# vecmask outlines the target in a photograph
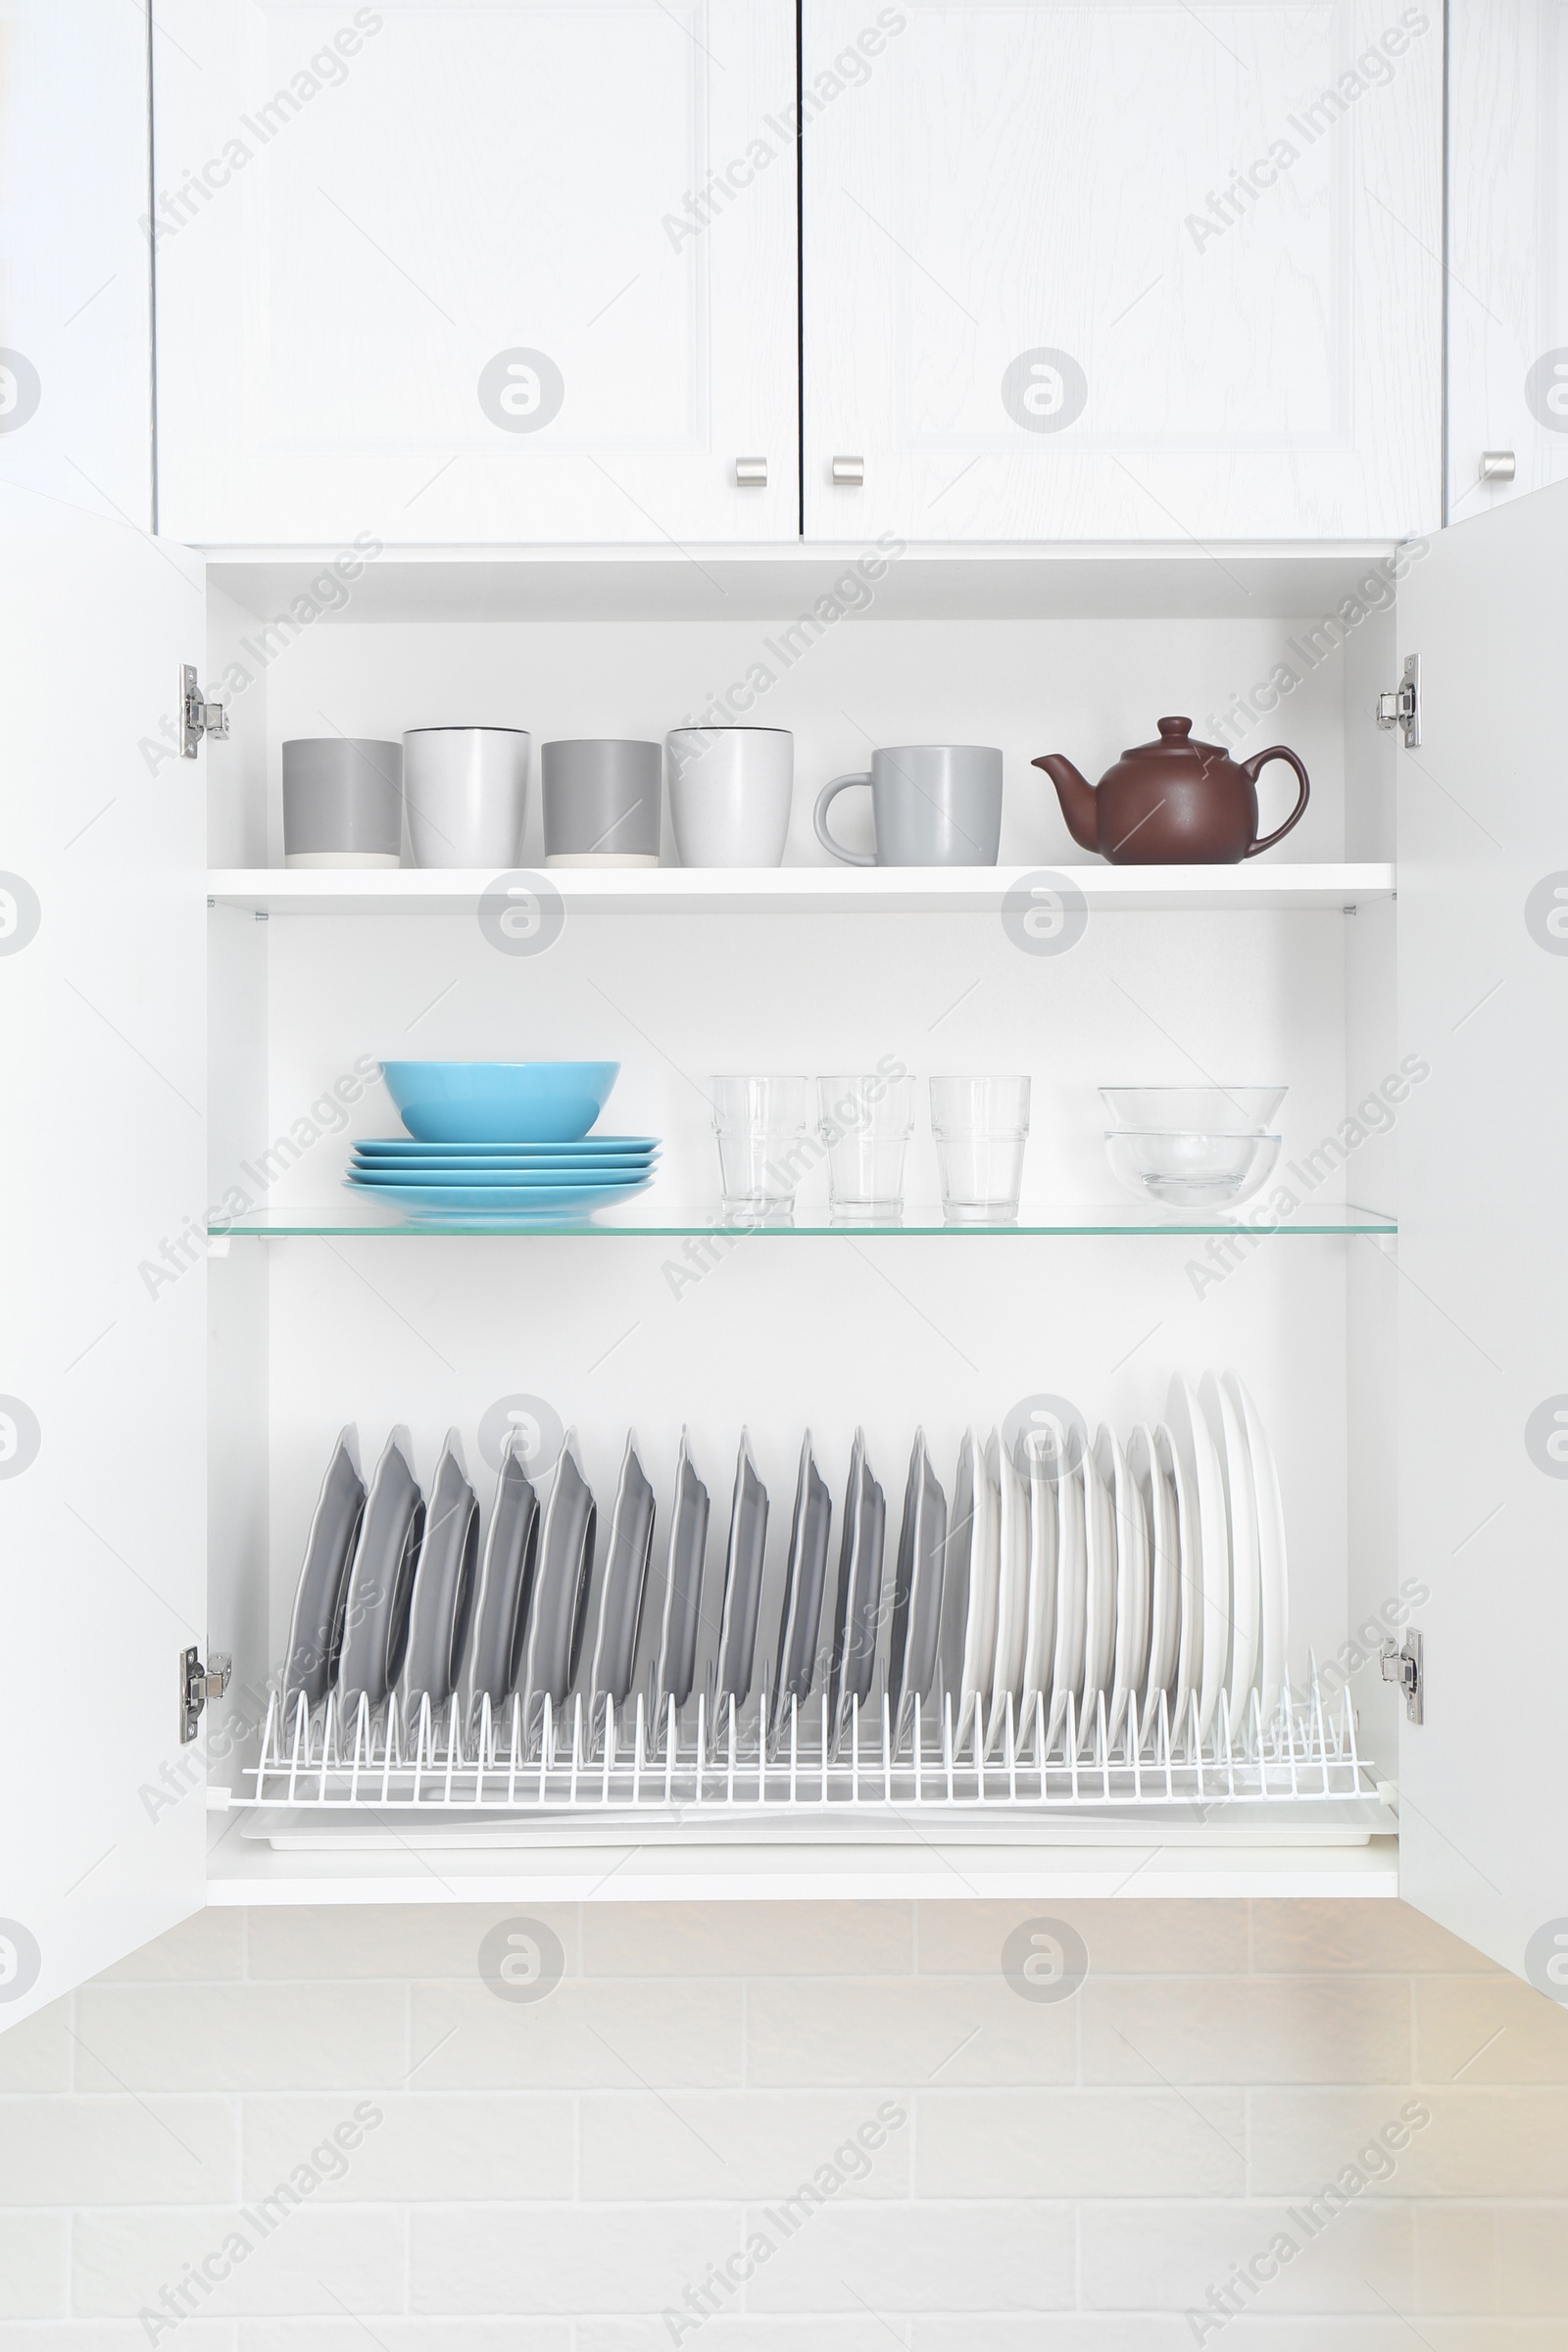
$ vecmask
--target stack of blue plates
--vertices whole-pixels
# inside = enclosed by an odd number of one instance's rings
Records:
[[[405,1138],[356,1141],[347,1185],[399,1208],[419,1213],[483,1220],[571,1217],[621,1201],[645,1190],[652,1181],[659,1149],[658,1139],[592,1135],[572,1142],[498,1144],[433,1143]]]

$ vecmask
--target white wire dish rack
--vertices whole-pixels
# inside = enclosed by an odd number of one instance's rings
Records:
[[[916,1431],[898,1534],[857,1430],[834,1578],[828,1560],[835,1507],[807,1432],[787,1543],[768,1545],[768,1494],[743,1430],[726,1544],[709,1546],[710,1498],[683,1432],[667,1519],[629,1436],[605,1540],[574,1434],[567,1430],[537,1496],[514,1433],[506,1439],[487,1537],[457,1431],[449,1433],[427,1494],[416,1478],[408,1430],[395,1429],[367,1487],[352,1428],[338,1438],[310,1531],[283,1666],[271,1685],[244,1806],[296,1815],[527,1825],[528,1834],[742,1838],[765,1823],[806,1838],[885,1836],[894,1823],[942,1818],[982,1838],[1151,1816],[1292,1842],[1319,1827],[1348,1837],[1393,1826],[1345,1695],[1331,1708],[1310,1663],[1304,1687],[1289,1683],[1284,1514],[1271,1451],[1250,1397],[1235,1374],[1172,1381],[1167,1420],[1121,1438],[1053,1396],[1015,1430],[964,1435],[950,1491]]]
[[[1118,1739],[1109,1740],[1102,1696],[1091,1724],[1080,1726],[1070,1697],[1056,1737],[1049,1739],[1043,1702],[1030,1725],[1014,1726],[1009,1693],[1000,1727],[976,1719],[967,1744],[956,1741],[951,1697],[910,1705],[899,1738],[885,1693],[879,1707],[852,1701],[835,1740],[826,1698],[709,1713],[707,1694],[653,1724],[641,1695],[620,1721],[610,1705],[594,1739],[580,1695],[558,1718],[546,1699],[539,1733],[530,1742],[518,1697],[494,1717],[486,1698],[466,1731],[457,1699],[437,1717],[424,1699],[410,1742],[403,1740],[395,1708],[374,1717],[364,1703],[347,1738],[334,1700],[313,1715],[302,1700],[289,1710],[280,1682],[272,1686],[250,1792],[235,1802],[292,1813],[494,1819],[722,1836],[776,1822],[871,1835],[911,1813],[1019,1830],[1069,1815],[1254,1815],[1262,1841],[1282,1819],[1354,1832],[1391,1827],[1372,1768],[1359,1754],[1349,1693],[1326,1706],[1313,1663],[1305,1696],[1285,1690],[1266,1716],[1254,1691],[1243,1722],[1233,1728],[1223,1693],[1207,1740],[1199,1740],[1196,1702],[1185,1726],[1172,1726],[1164,1693],[1146,1722],[1131,1702]]]

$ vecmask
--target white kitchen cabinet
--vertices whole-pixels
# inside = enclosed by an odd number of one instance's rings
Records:
[[[7,1794],[0,1845],[0,2019],[41,2004],[198,1908],[205,1899],[199,1748],[180,1745],[176,1701],[182,1653],[203,1642],[206,1619],[206,1411],[202,1221],[206,1130],[203,769],[175,750],[172,720],[180,659],[202,659],[202,565],[116,521],[8,484],[0,492],[0,620],[8,665],[0,887],[0,999],[8,1096],[0,1195],[7,1252],[0,1410],[0,1654],[6,1662],[0,1748]]]
[[[154,0],[160,529],[197,544],[318,542],[371,533],[387,543],[721,541],[790,535],[798,528],[794,8],[780,0],[517,0],[499,7],[386,0],[359,9]],[[737,481],[739,461],[762,461],[766,487]]]
[[[220,680],[293,580],[287,562],[180,560],[85,515],[27,536],[9,626],[38,692],[13,788],[17,866],[42,910],[13,888],[1,970],[23,1087],[9,1231],[28,1233],[7,1363],[7,1410],[5,1649],[50,1670],[12,1684],[3,1826],[0,2018],[18,2017],[199,1903],[1103,1893],[1406,1895],[1539,1983],[1568,1900],[1549,1800],[1563,1762],[1550,1675],[1562,1645],[1553,1338],[1563,1306],[1549,1241],[1561,1119],[1538,1074],[1550,1061],[1557,969],[1549,763],[1511,706],[1515,656],[1541,665],[1561,631],[1568,486],[1403,550],[1013,562],[956,554],[892,569],[878,627],[830,630],[770,688],[767,715],[797,735],[797,808],[786,868],[761,876],[563,877],[564,927],[543,956],[499,953],[481,912],[490,875],[294,875],[274,862],[280,744],[320,724],[387,735],[456,709],[563,732],[661,732],[812,601],[825,559],[731,560],[710,594],[745,615],[670,614],[666,560],[381,560],[362,599],[303,629],[230,697],[231,735],[178,760],[160,717],[177,654]],[[873,1769],[820,1830],[808,1786],[753,1785],[721,1750],[696,1801],[603,1806],[598,1769],[538,1791],[427,1767],[415,1789],[258,1756],[318,1483],[336,1429],[354,1420],[367,1457],[404,1421],[426,1478],[446,1429],[461,1430],[488,1516],[487,1414],[521,1395],[578,1428],[604,1529],[625,1429],[636,1427],[664,1516],[683,1425],[713,1496],[712,1569],[743,1420],[773,1501],[768,1559],[777,1570],[802,1429],[808,1421],[837,1501],[857,1423],[896,1516],[910,1433],[922,1424],[949,1489],[960,1436],[1045,1389],[1122,1428],[1161,1415],[1170,1372],[1239,1365],[1279,1452],[1292,1566],[1291,1683],[1355,1731],[1354,1793],[1281,1749],[1265,1804],[1219,1759],[1198,1794],[1091,1755],[1069,1788],[993,1765],[978,1805],[941,1764],[890,1798]],[[824,1231],[819,1169],[793,1231],[715,1248],[706,1073],[728,1067],[871,1067],[890,1049],[917,1069],[1028,1068],[1037,1091],[1018,1231],[941,1230],[922,1113],[901,1235]],[[350,1135],[395,1124],[368,1069],[388,1053],[617,1056],[616,1124],[667,1139],[654,1217],[582,1235],[367,1234],[340,1183]],[[1147,876],[1076,862],[1032,754],[1060,747],[1095,775],[1164,708],[1300,750],[1315,787],[1302,826],[1254,870]],[[1095,1086],[1242,1068],[1290,1080],[1284,1129],[1297,1208],[1216,1231],[1111,1206]],[[1002,869],[940,888],[826,867],[808,829],[813,792],[873,738],[998,738],[1007,768]],[[1087,919],[1069,953],[1036,956],[1006,924],[1008,890],[1078,863]],[[1419,653],[1426,742],[1409,751],[1371,723],[1369,691]],[[185,1649],[235,1660],[190,1749],[178,1738]],[[1403,1721],[1376,1650],[1424,1637],[1424,1722]],[[1296,649],[1303,672],[1270,710],[1254,691]],[[1301,654],[1327,611],[1359,613],[1320,659]],[[69,590],[76,617],[68,680],[51,620]],[[201,1202],[224,1205],[204,1255]]]
[[[153,460],[150,258],[145,221],[148,173],[147,24],[140,9],[104,10],[91,0],[4,0],[0,7],[0,480],[146,528],[151,527]]]
[[[1440,508],[1443,13],[1437,6],[1250,0],[1228,6],[1064,4],[1064,0],[906,0],[874,12],[855,0],[803,0],[803,302],[805,530],[833,539],[884,529],[938,540],[1339,538],[1415,533],[1436,523]]]
[[[1568,483],[1446,531],[1409,581],[1398,618],[1402,652],[1422,658],[1422,745],[1399,755],[1401,1047],[1431,1059],[1433,1080],[1413,1097],[1400,1168],[1400,1566],[1433,1587],[1422,1621],[1428,1665],[1425,1724],[1401,1730],[1401,1887],[1417,1904],[1560,1999],[1568,1997],[1568,1850],[1561,1811],[1568,1728],[1557,1686],[1568,1634],[1568,1409],[1562,1348],[1568,1295],[1558,1205],[1568,1142],[1568,1103],[1555,1078],[1568,1007],[1568,871],[1564,870],[1560,762],[1550,733],[1532,724],[1505,681],[1551,669],[1568,628]]]
[[[1557,0],[1451,0],[1449,18],[1448,514],[1455,521],[1568,474],[1568,23]],[[1483,458],[1513,463],[1483,477]]]

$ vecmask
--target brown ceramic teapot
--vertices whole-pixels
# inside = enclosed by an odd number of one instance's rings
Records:
[[[1125,752],[1095,788],[1062,755],[1044,755],[1031,762],[1051,776],[1074,842],[1117,864],[1236,863],[1274,845],[1293,829],[1306,808],[1310,783],[1299,758],[1284,746],[1273,747],[1239,764],[1221,747],[1193,740],[1189,717],[1159,718],[1159,740]],[[1255,786],[1259,771],[1272,760],[1284,760],[1294,769],[1299,788],[1296,805],[1285,822],[1261,840],[1257,838],[1258,807]]]

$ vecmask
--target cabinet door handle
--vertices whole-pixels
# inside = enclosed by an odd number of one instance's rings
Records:
[[[1511,450],[1493,450],[1482,452],[1480,466],[1480,480],[1484,483],[1506,483],[1514,480],[1516,469],[1515,453]]]
[[[735,459],[734,470],[736,486],[740,488],[753,488],[765,489],[767,485],[767,459],[763,457],[745,457]]]
[[[864,456],[855,455],[843,455],[833,457],[831,466],[831,479],[834,486],[859,487],[863,485],[864,475]]]

